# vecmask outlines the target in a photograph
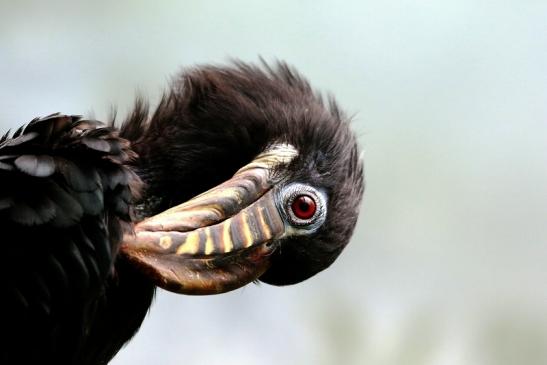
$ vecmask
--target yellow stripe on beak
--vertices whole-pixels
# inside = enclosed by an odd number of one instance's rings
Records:
[[[199,249],[199,232],[197,231],[193,231],[188,233],[186,239],[178,248],[176,253],[179,255],[188,254],[192,255],[197,253]]]

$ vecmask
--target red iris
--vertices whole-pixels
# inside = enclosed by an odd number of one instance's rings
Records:
[[[316,204],[314,200],[310,196],[306,195],[299,195],[292,201],[291,208],[295,216],[300,219],[310,219],[315,214],[316,210]]]

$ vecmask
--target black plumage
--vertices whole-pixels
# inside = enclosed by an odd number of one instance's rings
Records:
[[[138,196],[140,180],[126,164],[135,156],[127,141],[119,138],[116,131],[97,122],[83,120],[78,117],[55,114],[45,118],[34,120],[9,137],[5,135],[0,143],[0,216],[4,262],[0,267],[0,282],[5,294],[2,303],[2,329],[4,337],[1,354],[3,363],[29,363],[51,359],[58,363],[72,363],[78,358],[85,344],[99,300],[105,290],[105,284],[112,274],[112,264],[124,232],[130,229],[132,200]]]
[[[71,116],[55,115],[35,120],[0,142],[0,219],[6,260],[0,272],[7,299],[3,303],[4,331],[12,334],[0,349],[5,364],[48,360],[55,363],[100,364],[108,362],[139,327],[152,301],[155,285],[171,288],[147,267],[143,269],[135,258],[151,252],[148,246],[132,254],[131,238],[119,252],[123,234],[130,238],[136,222],[183,203],[229,179],[241,168],[273,146],[288,145],[298,153],[287,162],[273,167],[270,173],[277,210],[285,209],[281,200],[287,186],[310,187],[307,195],[325,200],[322,220],[311,228],[297,225],[268,240],[260,249],[267,249],[268,263],[251,278],[278,285],[292,284],[306,279],[329,266],[345,247],[355,226],[363,189],[363,170],[355,138],[345,117],[331,97],[325,102],[296,71],[281,62],[273,68],[237,63],[228,67],[204,66],[187,70],[177,77],[152,114],[143,100],[138,100],[133,111],[119,129]],[[214,261],[222,275],[229,273],[231,260],[239,260],[240,250]],[[200,237],[201,250],[209,254],[213,246]],[[247,283],[242,281],[213,291],[222,292]],[[180,250],[169,254],[172,259],[183,260]],[[246,221],[254,238],[256,227]],[[290,225],[282,211],[285,228]],[[211,273],[212,281],[222,277]]]

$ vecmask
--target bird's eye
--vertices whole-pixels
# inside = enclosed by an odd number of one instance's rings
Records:
[[[312,218],[316,211],[317,207],[315,202],[313,198],[308,195],[297,195],[294,199],[291,205],[292,212],[297,218],[305,220]]]
[[[319,227],[324,221],[326,217],[326,197],[323,192],[312,186],[300,183],[293,183],[282,188],[278,196],[278,201],[280,210],[285,218],[286,222],[290,224],[296,230],[301,233],[313,231]]]

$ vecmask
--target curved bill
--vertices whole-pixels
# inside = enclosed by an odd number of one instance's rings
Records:
[[[132,262],[146,273],[158,286],[174,292],[188,294],[216,294],[236,289],[256,279],[265,272],[269,265],[269,258],[275,247],[273,241],[283,236],[285,229],[284,222],[276,206],[273,188],[275,183],[272,171],[282,165],[289,163],[298,153],[292,145],[279,144],[273,146],[238,171],[231,179],[188,201],[138,223],[135,227],[134,234],[125,236],[120,251]]]

